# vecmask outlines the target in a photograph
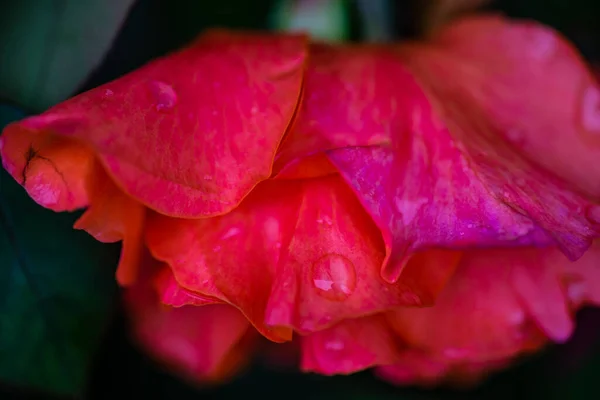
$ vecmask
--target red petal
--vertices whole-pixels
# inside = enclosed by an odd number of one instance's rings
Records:
[[[120,259],[116,274],[117,281],[122,285],[132,284],[137,278],[143,250],[143,235],[145,208],[140,204],[123,193],[106,174],[101,167],[96,164],[91,170],[88,180],[89,184],[87,189],[91,200],[90,206],[76,222],[73,228],[85,230],[101,242],[110,242],[123,241]]]
[[[578,82],[588,74],[575,60],[564,62],[572,66],[567,78],[554,68],[539,74],[540,66],[517,69],[516,58],[501,42],[492,41],[485,46],[485,51],[495,55],[494,60],[464,57],[452,47],[417,45],[403,49],[403,57],[422,82],[429,94],[414,95],[421,99],[412,110],[413,125],[410,131],[396,131],[390,147],[349,148],[330,151],[329,156],[351,186],[383,232],[389,255],[383,275],[391,281],[397,279],[406,262],[414,251],[435,247],[468,248],[474,246],[545,246],[556,243],[572,259],[579,258],[598,234],[600,218],[594,211],[597,206],[575,191],[568,183],[533,164],[525,155],[522,149],[507,140],[508,120],[514,122],[516,128],[527,130],[528,135],[545,135],[549,126],[565,127],[564,112],[535,112],[545,101],[535,101],[528,96],[537,88],[537,100],[549,96],[541,89],[554,88],[559,91],[563,81]],[[485,24],[481,23],[478,28],[483,32],[461,36],[461,45],[466,46],[482,37],[490,38]],[[523,87],[519,83],[529,77],[538,84],[522,97]],[[492,70],[502,75],[485,75]],[[587,164],[577,162],[580,168]]]
[[[598,304],[600,287],[600,243],[596,245],[577,262],[572,263],[556,249],[514,249],[471,251],[465,254],[456,272],[438,298],[435,307],[420,309],[400,308],[390,314],[390,321],[409,346],[450,361],[471,362],[485,362],[513,357],[524,351],[534,350],[547,341],[542,331],[554,341],[564,341],[570,336],[573,326],[572,313],[585,302]],[[577,284],[576,292],[571,289],[572,299],[568,297],[567,277],[571,277],[570,284]]]
[[[445,275],[416,286],[420,292],[401,284],[389,285],[382,280],[379,273],[383,256],[383,249],[378,230],[340,178],[332,176],[304,181],[276,180],[261,184],[232,213],[211,219],[187,220],[154,215],[149,218],[147,229],[147,244],[155,257],[169,264],[179,285],[203,296],[230,303],[238,307],[265,336],[275,341],[290,340],[291,328],[303,333],[309,333],[332,325],[341,320],[370,314],[404,304],[430,303]],[[426,268],[426,258],[413,268]],[[446,262],[452,269],[451,258],[446,257]]]
[[[206,297],[215,298],[239,307],[264,335],[276,341],[291,340],[291,332],[287,329],[274,329],[264,325],[264,313],[281,247],[285,240],[283,224],[292,225],[297,213],[295,205],[299,202],[293,195],[296,184],[289,183],[280,188],[268,181],[256,189],[233,211],[221,217],[193,220],[171,218],[156,214],[149,217],[146,234],[147,245],[155,257],[168,263],[173,270],[176,281],[186,289]]]
[[[139,343],[154,357],[192,380],[219,380],[229,375],[238,368],[247,355],[240,346],[249,326],[243,315],[233,307],[226,305],[212,305],[201,307],[187,306],[176,308],[163,305],[158,300],[152,290],[151,281],[147,280],[125,291],[125,298],[134,334]]]
[[[576,49],[551,29],[532,22],[515,22],[493,16],[465,20],[448,27],[434,42],[431,48],[407,52],[407,60],[415,74],[437,95],[441,104],[460,104],[460,110],[451,110],[450,118],[467,111],[470,115],[476,110],[476,115],[486,124],[479,129],[487,130],[488,137],[492,134],[510,142],[523,155],[596,197],[600,197],[600,165],[596,162],[600,157],[600,87]]]
[[[398,361],[398,348],[394,337],[383,315],[377,315],[356,319],[346,320],[328,329],[313,333],[301,339],[302,347],[302,357],[301,366],[302,370],[326,375],[341,374],[348,374],[374,366],[387,365],[392,364]]]
[[[43,114],[10,125],[5,129],[2,155],[14,176],[19,178],[24,170],[22,158],[34,141],[21,139],[49,134],[80,140],[93,148],[113,178],[125,192],[149,207],[162,213],[179,216],[198,217],[224,213],[234,208],[256,184],[270,175],[275,152],[295,112],[301,89],[307,41],[303,36],[282,35],[236,34],[223,31],[214,31],[202,36],[187,48],[151,63],[117,80],[68,100]]]
[[[402,63],[388,48],[370,45],[334,46],[317,44],[310,47],[310,58],[305,75],[303,100],[292,129],[279,150],[274,168],[276,172],[282,169],[289,163],[310,154],[339,147],[376,145],[389,143],[391,135],[398,131],[405,131],[410,125],[410,112],[414,101],[413,92],[420,92],[414,78],[404,67]]]

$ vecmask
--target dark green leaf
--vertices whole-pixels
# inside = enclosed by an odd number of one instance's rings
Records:
[[[89,364],[96,350],[111,312],[115,291],[114,270],[118,257],[118,247],[100,244],[84,232],[71,229],[77,215],[49,211],[35,204],[18,184],[2,169],[0,173],[0,382],[58,394],[72,395],[82,391],[86,383]],[[0,107],[0,127],[20,116],[15,110]]]
[[[69,97],[100,62],[107,51],[134,1],[132,0],[21,0],[10,2],[4,2],[0,18],[0,96],[34,110],[44,109]]]

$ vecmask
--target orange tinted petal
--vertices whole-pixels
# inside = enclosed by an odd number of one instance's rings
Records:
[[[155,214],[148,219],[147,244],[155,257],[168,263],[172,270],[177,285],[204,298],[217,299],[238,307],[265,336],[276,341],[289,340],[292,329],[302,333],[310,333],[333,325],[341,320],[370,314],[400,305],[431,303],[444,277],[428,282],[419,282],[412,287],[401,284],[388,284],[379,276],[384,254],[379,231],[343,182],[336,175],[307,181],[275,180],[261,184],[231,213],[215,218],[195,220],[176,219]],[[415,261],[414,279],[421,276],[418,268],[453,269],[456,262],[453,257],[446,257],[445,262],[426,264],[425,259]],[[198,300],[190,299],[191,304]]]
[[[87,191],[87,182],[94,160],[93,152],[83,145],[40,132],[31,132],[27,131],[16,134],[7,131],[0,138],[0,153],[2,157],[3,167],[25,188],[32,199],[42,206],[57,211],[72,211],[87,206],[89,202],[89,195]]]
[[[110,242],[123,241],[120,259],[116,274],[117,280],[121,285],[130,285],[137,279],[143,248],[143,235],[145,208],[140,204],[122,192],[106,174],[100,166],[96,165],[92,170],[93,174],[88,187],[91,199],[89,208],[85,212],[75,223],[74,228],[85,230],[101,242]]]

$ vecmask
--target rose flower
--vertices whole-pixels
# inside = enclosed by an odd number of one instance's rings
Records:
[[[472,381],[549,342],[565,342],[573,332],[573,314],[583,305],[600,303],[600,229],[600,99],[598,84],[575,50],[549,28],[492,16],[461,20],[441,30],[431,41],[388,45],[329,45],[311,42],[304,36],[211,31],[200,36],[193,44],[114,81],[65,101],[45,112],[7,126],[1,138],[3,166],[40,205],[59,212],[87,208],[75,225],[104,242],[123,241],[117,280],[124,288],[134,337],[154,357],[195,382],[226,379],[258,350],[260,335],[277,344],[293,340],[299,347],[301,369],[324,374],[350,373],[370,367],[392,382],[432,384],[447,381]]]

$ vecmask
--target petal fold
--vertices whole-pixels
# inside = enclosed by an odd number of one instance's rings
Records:
[[[211,216],[231,211],[256,184],[270,176],[275,153],[294,116],[300,96],[308,44],[306,37],[298,35],[268,35],[219,31],[204,33],[187,48],[154,61],[123,77],[63,102],[44,113],[7,126],[4,130],[2,156],[8,169],[16,179],[22,179],[30,148],[38,152],[37,140],[53,141],[71,139],[90,147],[118,185],[125,193],[152,209],[168,215],[191,218]],[[38,201],[53,206],[48,190],[32,194]],[[81,205],[84,201],[76,199],[71,207]],[[33,190],[41,184],[32,180]],[[61,168],[55,175],[67,174]],[[35,164],[43,165],[43,160],[38,158]]]

